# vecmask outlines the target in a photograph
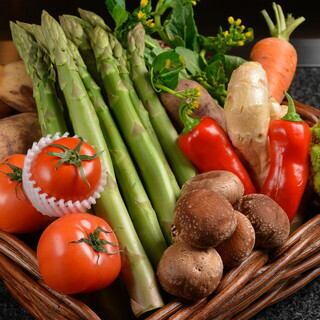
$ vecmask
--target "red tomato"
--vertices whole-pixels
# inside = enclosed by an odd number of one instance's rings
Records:
[[[7,157],[0,165],[0,230],[12,233],[26,233],[36,231],[46,226],[52,219],[39,213],[32,205],[25,194],[22,188],[22,172],[25,156],[21,154],[18,154]]]
[[[101,175],[101,163],[98,156],[93,159],[83,160],[81,156],[93,156],[97,153],[88,143],[82,142],[78,155],[74,150],[81,141],[79,138],[61,138],[42,150],[38,155],[34,161],[31,168],[32,179],[36,181],[36,186],[40,187],[42,191],[53,197],[60,199],[76,201],[85,199],[89,197],[97,187],[99,183]],[[72,152],[70,156],[70,161],[60,162],[68,150]],[[83,170],[83,176],[81,173],[80,165]],[[56,156],[49,154],[53,152]],[[54,145],[61,145],[61,148]],[[64,152],[62,148],[66,148]]]
[[[52,223],[43,233],[39,241],[37,251],[37,255],[41,275],[45,283],[52,288],[66,294],[71,294],[88,292],[101,289],[111,284],[118,277],[121,267],[121,260],[117,238],[108,223],[96,216],[85,213],[76,213],[61,217]],[[96,246],[92,243],[95,242]]]

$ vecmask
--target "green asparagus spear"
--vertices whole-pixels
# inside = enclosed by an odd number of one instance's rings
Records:
[[[130,97],[134,107],[143,125],[150,136],[151,139],[166,167],[170,177],[171,183],[177,198],[180,193],[180,189],[175,177],[167,161],[155,132],[152,126],[148,113],[137,94],[133,84],[127,67],[128,63],[126,53],[119,41],[114,37],[113,45],[113,54],[118,64],[119,73],[122,80],[126,86],[129,92]],[[103,18],[93,12],[81,9],[78,10],[80,14],[81,18],[91,25],[92,27],[99,26],[110,33],[111,29],[104,22]]]
[[[145,253],[136,233],[117,186],[111,160],[99,123],[98,119],[91,101],[84,86],[70,52],[68,45],[68,41],[62,29],[56,20],[47,13],[43,11],[42,18],[42,28],[51,57],[56,67],[60,86],[63,91],[74,129],[76,134],[83,137],[98,150],[102,151],[101,156],[103,167],[108,173],[107,185],[96,205],[95,212],[110,223],[118,238],[122,250],[123,265],[122,276],[131,298],[131,303],[134,313],[138,316],[148,311],[162,306],[163,302],[159,293],[154,273],[151,265]]]
[[[144,248],[149,258],[155,267],[156,267],[166,247],[166,243],[159,225],[156,214],[151,204],[142,184],[126,147],[106,104],[105,103],[99,87],[89,73],[85,64],[76,46],[70,40],[69,47],[70,51],[78,68],[79,74],[89,95],[99,119],[101,128],[107,143],[108,149],[110,153],[115,170],[117,179],[133,223]]]
[[[97,83],[101,84],[101,79],[98,72],[94,55],[87,35],[85,31],[86,27],[87,28],[91,26],[86,22],[78,17],[70,15],[64,15],[59,17],[60,23],[66,35],[78,48],[85,62],[90,73],[93,77]]]
[[[42,34],[42,29],[40,25],[24,23],[24,22],[17,21],[17,24],[33,36],[34,38],[43,49],[45,49],[46,45],[43,33]]]
[[[129,32],[128,37],[128,48],[132,79],[139,95],[149,113],[152,124],[175,175],[181,186],[184,183],[196,174],[195,170],[191,164],[183,154],[177,143],[178,135],[158,97],[151,84],[149,73],[146,67],[144,59],[144,54],[145,44],[144,39],[145,35],[145,31],[142,25],[138,24],[134,29]]]
[[[171,226],[173,219],[173,214],[176,198],[167,171],[154,146],[150,137],[141,122],[134,108],[127,88],[120,77],[116,59],[114,58],[112,50],[113,45],[112,42],[114,38],[101,27],[97,26],[90,32],[89,36],[96,58],[98,69],[103,80],[105,89],[108,95],[109,102],[111,108],[128,146],[139,168],[152,204],[157,214],[160,225],[167,241],[171,242]]]
[[[62,106],[57,96],[55,88],[55,72],[50,60],[50,58],[45,51],[35,40],[32,35],[15,23],[11,22],[10,25],[12,36],[19,53],[25,64],[27,72],[32,79],[33,87],[33,94],[36,102],[41,130],[43,135],[50,134],[54,134],[58,132],[65,133],[67,130],[66,124],[64,119]]]

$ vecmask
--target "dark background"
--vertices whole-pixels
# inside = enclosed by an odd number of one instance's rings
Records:
[[[215,33],[219,25],[225,25],[227,16],[231,16],[242,18],[246,26],[253,26],[258,37],[266,36],[268,31],[260,12],[264,8],[272,13],[271,1],[259,0],[223,1],[201,0],[196,7],[196,18],[200,31],[206,34],[211,34]],[[46,9],[51,14],[55,16],[64,13],[76,13],[76,8],[80,7],[93,10],[101,14],[106,17],[106,12],[103,0],[0,0],[0,39],[10,39],[10,34],[8,24],[8,20],[23,20],[21,21],[40,23],[40,18],[41,10]],[[303,38],[309,38],[320,37],[319,6],[317,1],[289,0],[291,1],[278,1],[282,6],[285,12],[290,12],[295,16],[305,16],[308,20],[295,32],[294,37]],[[128,0],[129,7],[134,8],[139,2],[135,0]]]

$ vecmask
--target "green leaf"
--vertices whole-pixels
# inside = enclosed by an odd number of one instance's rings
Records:
[[[125,0],[105,0],[105,3],[108,11],[114,20],[116,25],[116,29],[117,29],[126,22],[129,16],[129,14],[126,8]]]
[[[205,69],[206,76],[209,83],[214,86],[218,86],[220,84],[224,84],[228,82],[228,79],[226,75],[224,67],[225,63],[225,59],[224,55],[217,54],[210,60],[208,65]]]
[[[182,57],[177,54],[174,50],[170,50],[162,53],[155,58],[151,70],[151,80],[154,88],[157,92],[161,91],[161,87],[167,87],[173,90],[177,87],[179,79],[179,75],[180,71],[184,69],[184,62]]]
[[[172,10],[163,24],[163,32],[165,35],[165,39],[163,39],[167,44],[174,48],[179,46],[184,47],[198,52],[198,32],[194,17],[193,7],[190,0],[176,0],[174,1],[166,1],[166,6],[163,6],[163,8],[167,9],[171,6]]]
[[[229,55],[224,55],[224,65],[225,73],[228,79],[230,79],[232,72],[242,64],[247,61],[241,57],[237,56]]]
[[[192,76],[194,76],[201,73],[200,60],[200,55],[196,52],[186,48],[182,47],[178,47],[174,50],[181,56],[182,56],[185,62],[185,67],[187,70],[191,75]]]
[[[160,54],[164,52],[169,50],[169,48],[162,48],[160,45],[159,41],[146,34],[145,37],[145,43],[144,58],[147,66],[150,71],[151,68],[155,58]]]

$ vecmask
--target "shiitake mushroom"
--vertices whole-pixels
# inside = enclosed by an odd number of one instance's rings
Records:
[[[215,170],[203,173],[202,173],[195,176],[188,180],[183,186],[181,191],[181,195],[182,195],[196,189],[208,189],[213,191],[223,196],[232,204],[236,203],[244,194],[244,187],[241,181],[238,176],[231,172],[223,170]]]
[[[216,249],[222,259],[224,266],[230,268],[239,265],[250,255],[253,250],[255,243],[255,232],[253,227],[249,219],[244,215],[236,210],[237,226],[234,232],[230,238],[220,244]]]
[[[177,202],[175,210],[175,215],[174,224],[179,238],[194,247],[201,248],[215,247],[230,237],[236,229],[237,222],[234,210],[232,206],[224,197],[213,191],[208,189],[196,189],[182,195]]]
[[[157,275],[160,283],[165,291],[174,296],[188,300],[197,300],[207,296],[215,290],[219,284],[223,274],[223,264],[220,256],[214,248],[201,249],[195,248],[184,242],[179,241],[171,245],[164,253],[159,263],[157,270]]]
[[[290,230],[290,223],[288,217],[285,212],[276,202],[266,195],[262,194],[252,194],[243,196],[236,205],[236,209],[245,215],[250,221],[254,228],[256,235],[256,246],[262,248],[274,248],[283,245],[289,236]]]

